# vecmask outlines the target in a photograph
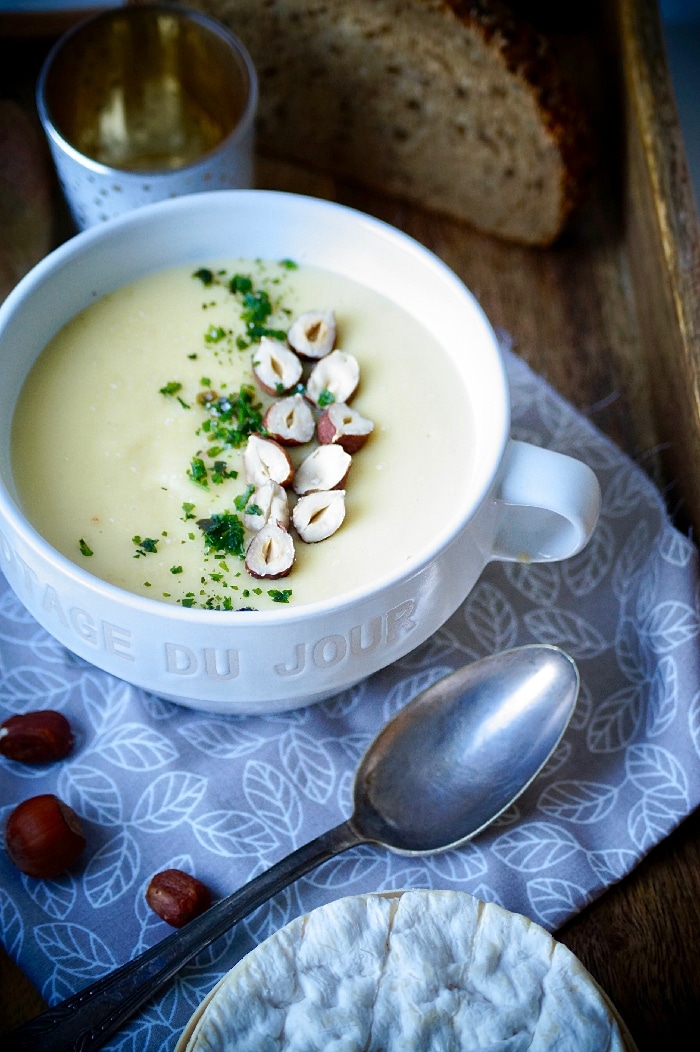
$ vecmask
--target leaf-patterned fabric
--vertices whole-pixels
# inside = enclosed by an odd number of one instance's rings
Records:
[[[0,851],[0,935],[7,949],[53,1004],[170,933],[144,902],[145,888],[153,872],[173,865],[192,872],[222,897],[295,848],[350,815],[354,770],[364,750],[384,722],[417,693],[456,666],[496,650],[535,641],[557,643],[573,655],[582,674],[582,691],[573,722],[552,761],[523,797],[487,831],[461,850],[424,858],[400,857],[365,845],[338,856],[279,895],[211,947],[107,1047],[125,1052],[170,1049],[198,1002],[243,953],[296,915],[344,894],[425,886],[461,889],[527,915],[552,931],[621,878],[700,802],[700,701],[698,564],[695,546],[670,525],[660,496],[644,473],[510,352],[505,351],[512,391],[514,436],[578,456],[598,473],[604,496],[601,520],[584,552],[560,565],[491,564],[457,613],[419,649],[361,684],[320,705],[266,718],[209,716],[149,696],[76,659],[44,632],[21,607],[3,580],[0,584],[0,718],[46,706],[66,713],[76,730],[76,747],[67,761],[35,770],[0,758],[0,814],[4,820],[17,801],[41,792],[56,792],[82,816],[89,841],[83,860],[73,873],[50,882],[23,877]]]

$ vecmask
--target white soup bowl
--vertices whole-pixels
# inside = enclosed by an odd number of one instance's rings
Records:
[[[110,674],[183,705],[220,713],[271,713],[314,703],[348,687],[405,655],[432,635],[462,603],[491,559],[549,561],[571,557],[584,546],[596,525],[601,494],[593,471],[575,459],[510,439],[508,386],[497,339],[475,298],[449,268],[423,246],[387,224],[341,205],[297,195],[268,191],[231,190],[191,195],[150,205],[78,234],[44,259],[15,288],[0,309],[0,567],[22,603],[39,623],[68,649]],[[475,449],[468,476],[455,480],[450,507],[439,519],[432,542],[400,568],[353,592],[310,604],[253,613],[186,608],[132,594],[102,580],[60,554],[34,528],[23,511],[12,472],[11,435],[13,413],[22,385],[37,356],[61,327],[99,297],[152,271],[219,258],[290,259],[328,269],[365,284],[397,303],[434,335],[464,383],[464,410],[471,415]]]

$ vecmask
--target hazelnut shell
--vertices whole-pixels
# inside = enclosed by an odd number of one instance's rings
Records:
[[[164,921],[174,927],[180,928],[209,908],[211,901],[211,892],[205,884],[193,876],[180,870],[172,868],[157,872],[152,878],[146,891],[146,900],[151,909]]]
[[[79,818],[72,808],[53,794],[43,794],[26,799],[12,811],[6,823],[5,834],[6,847],[8,856],[15,866],[30,877],[45,878],[58,876],[74,864],[86,846],[86,840]]]
[[[74,739],[71,727],[65,716],[61,712],[46,709],[11,716],[0,725],[0,753],[11,760],[29,764],[39,764],[57,761],[66,757],[72,748]]]

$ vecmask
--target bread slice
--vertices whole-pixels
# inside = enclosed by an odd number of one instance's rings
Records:
[[[555,240],[581,195],[590,161],[589,132],[582,109],[555,62],[546,41],[496,3],[485,0],[192,0],[192,5],[220,19],[245,43],[257,68],[260,84],[257,149],[264,155],[317,168],[470,223],[482,231],[524,244],[547,245]]]

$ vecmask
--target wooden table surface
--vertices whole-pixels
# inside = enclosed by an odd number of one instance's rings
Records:
[[[391,222],[419,239],[447,262],[476,294],[493,324],[510,334],[515,350],[647,471],[662,489],[680,526],[699,527],[690,484],[678,469],[679,457],[668,456],[672,423],[659,413],[646,361],[644,308],[626,226],[618,198],[620,181],[614,167],[601,163],[587,202],[558,246],[542,252],[503,244],[449,220],[316,173],[261,159],[258,169],[258,185],[306,192],[342,201]],[[640,1052],[686,1048],[700,1016],[700,814],[695,813],[646,857],[630,876],[612,888],[556,934],[576,954],[610,996],[630,1030]],[[40,38],[0,38],[0,297],[53,244],[71,231],[51,177],[40,135],[33,141],[24,121],[34,122],[32,83],[49,40]],[[36,1014],[42,1002],[0,949],[0,1033]],[[601,66],[599,50],[592,47],[589,22],[569,18],[564,26],[574,55],[586,55],[589,87],[594,104],[615,89],[616,63]],[[40,178],[17,181],[16,167],[7,158],[23,142],[25,171],[43,172]],[[608,106],[601,126],[602,156],[619,136]],[[639,11],[642,0],[620,0],[620,10]],[[650,32],[658,31],[652,16]]]

